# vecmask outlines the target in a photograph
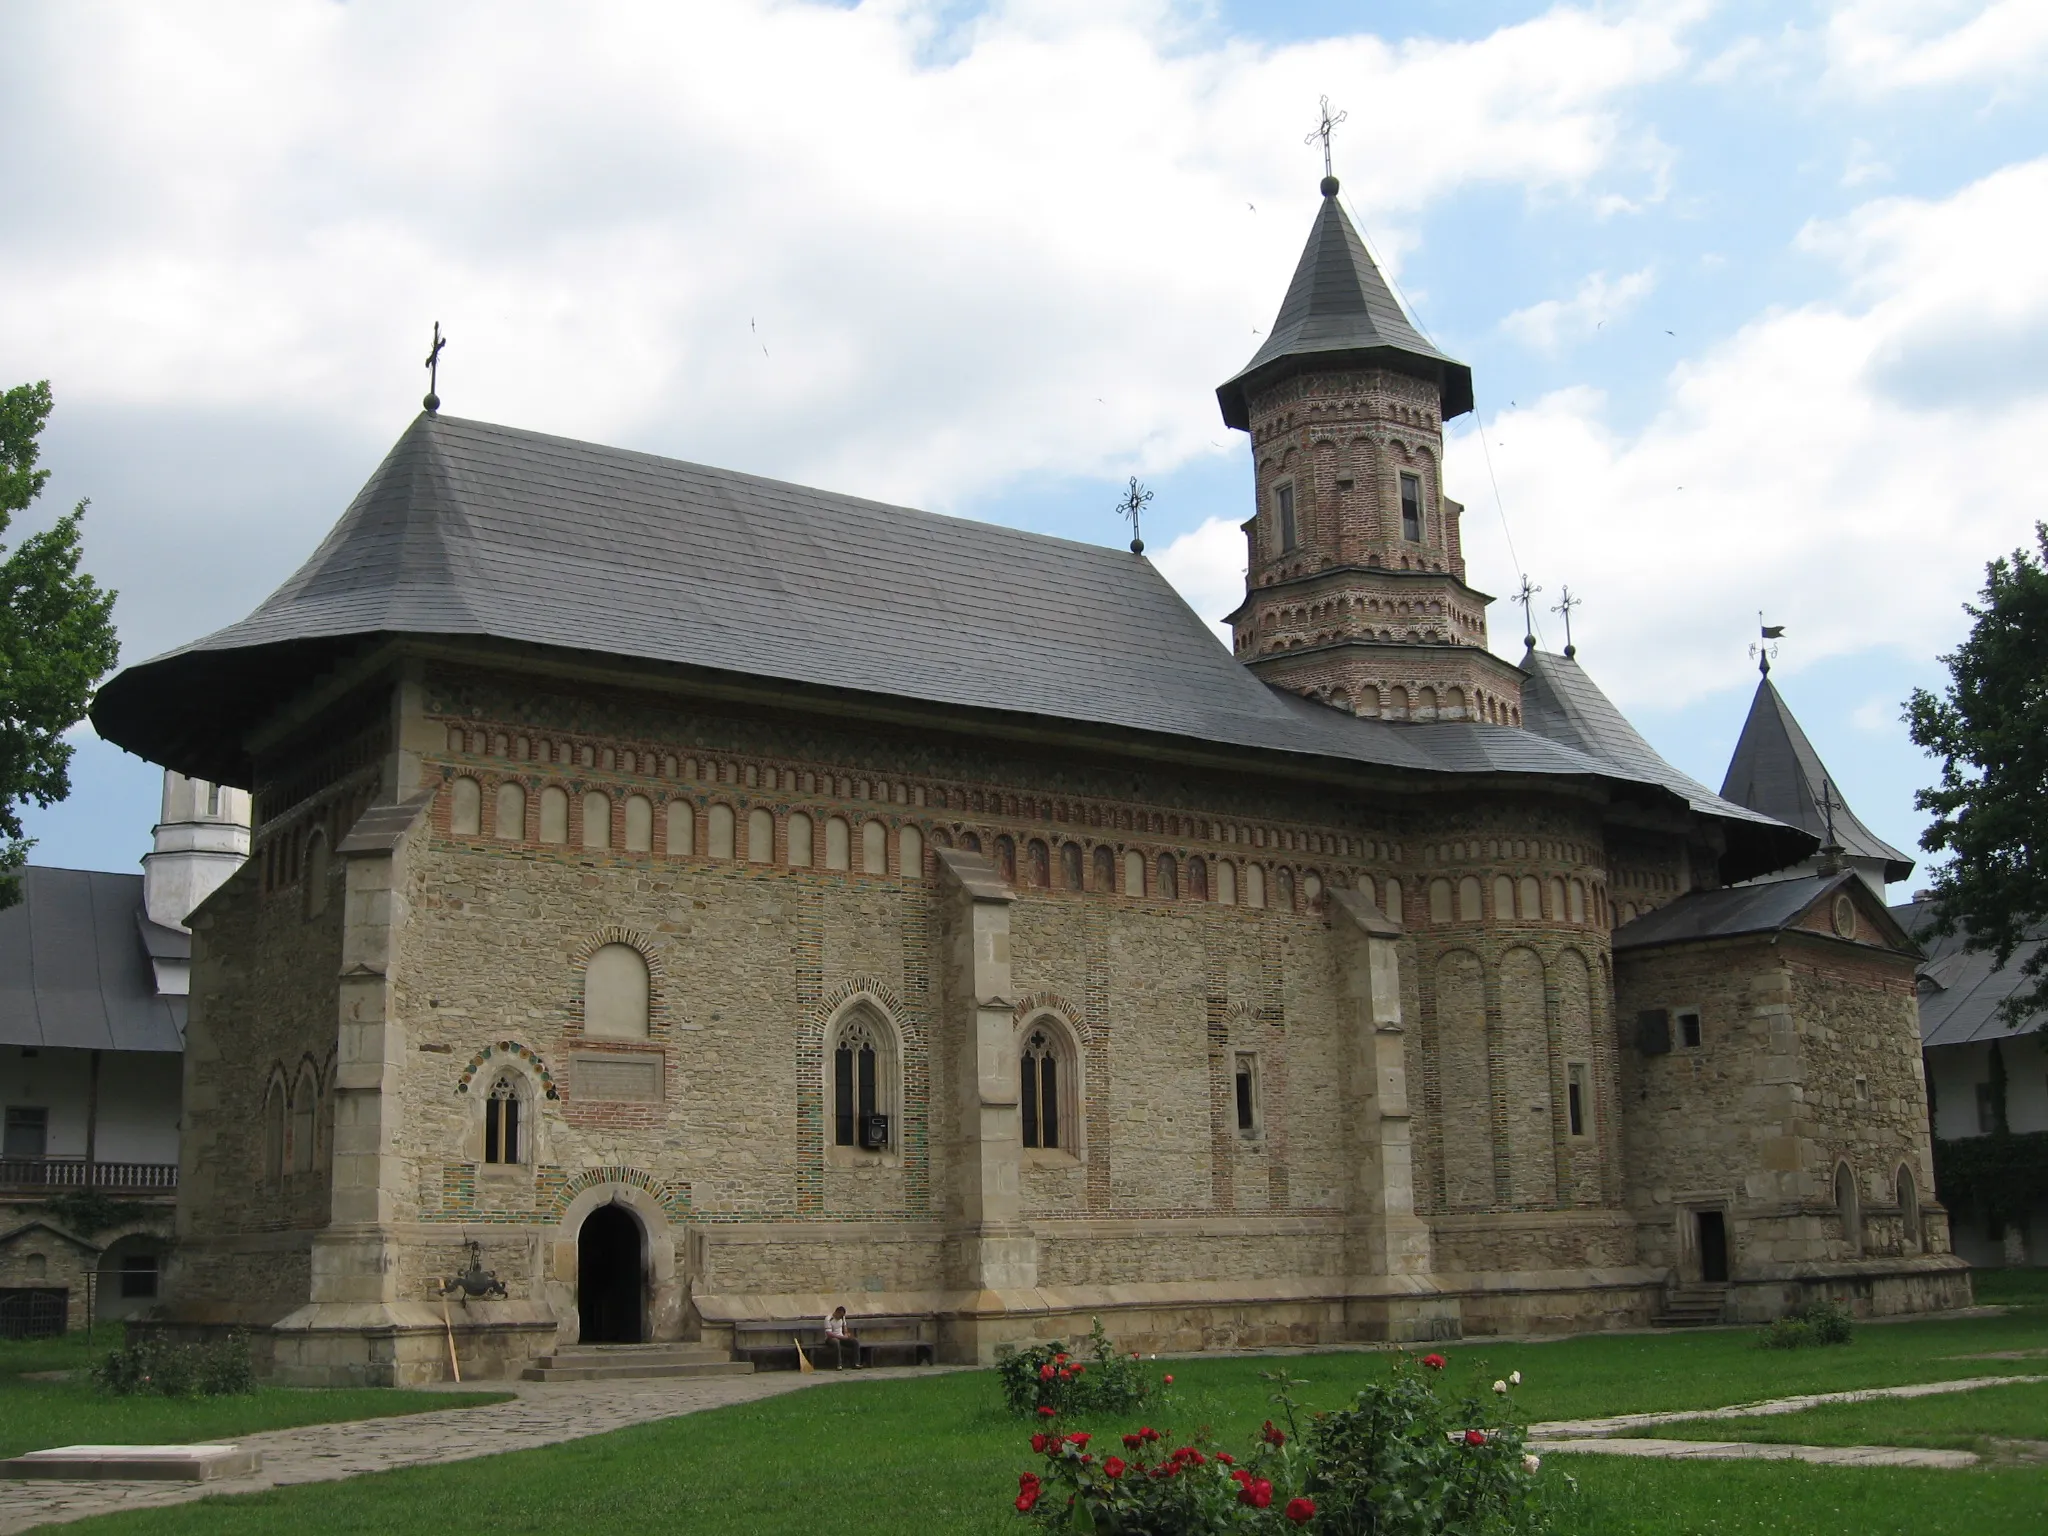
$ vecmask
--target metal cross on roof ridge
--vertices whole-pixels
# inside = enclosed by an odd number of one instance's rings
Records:
[[[1583,599],[1574,598],[1567,583],[1561,587],[1561,601],[1550,610],[1560,615],[1564,623],[1566,643],[1562,654],[1568,659],[1575,657],[1575,646],[1572,640],[1571,629],[1571,613],[1573,609],[1583,605]]]
[[[1348,119],[1348,111],[1341,110],[1332,116],[1328,95],[1322,95],[1319,101],[1320,120],[1317,127],[1304,137],[1304,144],[1314,144],[1319,138],[1322,143],[1325,177],[1332,176],[1331,135],[1335,127]]]
[[[435,321],[432,344],[425,365],[430,375],[429,390],[422,403],[427,413],[437,413],[441,402],[437,392],[438,358],[448,341],[441,333],[440,323]]]
[[[1824,776],[1822,785],[1821,806],[1824,816],[1826,836],[1822,851],[1839,850],[1841,846],[1838,842],[1835,831],[1834,816],[1836,805],[1832,792],[1831,781]]]
[[[1130,548],[1134,554],[1142,554],[1144,547],[1140,533],[1140,518],[1143,508],[1153,500],[1154,493],[1144,487],[1136,477],[1131,476],[1127,492],[1116,508],[1117,513],[1131,521],[1133,532]]]
[[[1511,600],[1522,604],[1525,614],[1525,646],[1533,651],[1536,644],[1533,628],[1533,604],[1535,597],[1543,591],[1542,587],[1531,582],[1526,572],[1521,577],[1520,586]]]

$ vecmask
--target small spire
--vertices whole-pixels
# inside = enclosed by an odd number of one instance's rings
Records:
[[[1533,603],[1536,596],[1542,592],[1542,587],[1532,583],[1524,572],[1519,588],[1511,600],[1523,605],[1525,616],[1525,647],[1533,652],[1536,646],[1536,639],[1533,632]]]
[[[437,392],[438,357],[446,345],[446,338],[442,336],[439,322],[435,321],[432,344],[425,366],[430,373],[430,388],[422,403],[425,410],[431,414],[438,413],[441,402]]]
[[[1320,140],[1323,154],[1324,174],[1321,184],[1322,195],[1326,198],[1334,198],[1340,186],[1332,171],[1331,136],[1334,129],[1348,118],[1348,111],[1338,111],[1333,117],[1328,96],[1320,97],[1319,107],[1320,119],[1318,125],[1304,139],[1304,144],[1313,144]]]
[[[1583,605],[1583,600],[1572,596],[1568,585],[1561,587],[1561,601],[1550,610],[1562,616],[1565,629],[1566,642],[1563,652],[1564,658],[1573,659],[1576,653],[1571,634],[1571,613],[1573,609]]]
[[[1143,554],[1144,546],[1140,533],[1140,518],[1143,508],[1153,500],[1153,493],[1142,485],[1136,477],[1131,476],[1127,492],[1116,508],[1117,513],[1131,522],[1133,533],[1130,545],[1131,553]]]

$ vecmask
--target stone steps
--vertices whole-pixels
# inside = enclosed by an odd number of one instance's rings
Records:
[[[1723,1322],[1728,1288],[1726,1284],[1702,1284],[1680,1286],[1671,1292],[1663,1309],[1654,1318],[1655,1326],[1665,1328],[1686,1328],[1718,1325]]]
[[[572,1346],[540,1358],[521,1372],[522,1379],[534,1381],[587,1381],[723,1377],[752,1374],[752,1362],[733,1360],[723,1351],[696,1343]]]

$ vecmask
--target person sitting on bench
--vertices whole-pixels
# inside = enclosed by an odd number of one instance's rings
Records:
[[[850,1323],[844,1306],[840,1304],[826,1320],[824,1326],[826,1340],[833,1345],[835,1353],[835,1369],[843,1369],[847,1352],[851,1352],[855,1369],[860,1368],[859,1347],[858,1339],[850,1332]]]

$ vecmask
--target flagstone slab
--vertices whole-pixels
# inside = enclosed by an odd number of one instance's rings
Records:
[[[259,1470],[263,1461],[259,1451],[231,1443],[170,1445],[72,1445],[28,1453],[0,1463],[0,1477],[25,1480],[206,1482],[250,1476]]]

